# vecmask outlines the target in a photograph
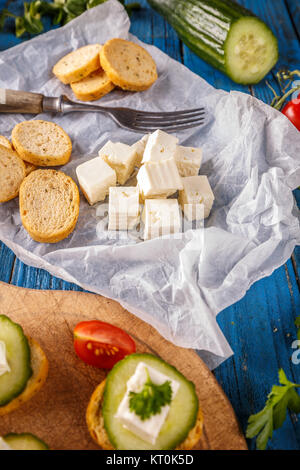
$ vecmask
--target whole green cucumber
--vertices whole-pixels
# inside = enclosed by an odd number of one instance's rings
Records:
[[[163,16],[174,28],[183,42],[194,52],[204,60],[227,75],[237,83],[248,85],[258,83],[268,73],[278,60],[278,45],[276,37],[265,23],[248,10],[231,0],[148,0],[149,4]]]

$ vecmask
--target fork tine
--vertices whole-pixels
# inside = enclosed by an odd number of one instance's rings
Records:
[[[197,108],[186,110],[182,110],[170,112],[150,112],[139,110],[135,110],[137,118],[138,117],[144,117],[142,116],[149,117],[169,117],[194,113],[204,111],[204,107],[199,107],[201,108]]]
[[[138,124],[149,124],[153,123],[154,126],[154,124],[158,127],[166,125],[166,123],[182,124],[191,122],[197,118],[201,118],[201,116],[204,116],[204,112],[200,112],[202,113],[198,113],[191,115],[178,115],[177,117],[173,117],[165,118],[163,121],[161,117],[156,119],[154,118],[150,118],[146,117],[142,118],[136,118],[135,123]]]
[[[166,127],[164,129],[165,131],[174,132],[183,130],[203,125],[204,121],[204,118],[200,120],[194,121],[193,123],[182,125],[178,125]],[[145,132],[154,131],[158,128],[151,126],[147,126],[145,127],[133,125],[133,126],[129,128],[138,132]]]
[[[170,122],[160,123],[159,127],[154,123],[136,123],[136,125],[139,125],[151,128],[158,129],[162,129],[164,130],[171,127],[175,127],[177,128],[184,125],[187,125],[195,123],[202,123],[204,120],[204,118],[200,118],[198,119],[188,120],[184,120],[176,122],[168,121]]]

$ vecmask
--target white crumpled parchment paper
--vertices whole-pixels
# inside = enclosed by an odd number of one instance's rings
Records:
[[[105,229],[107,220],[101,213],[101,206],[90,207],[82,197],[78,224],[72,235],[58,244],[47,245],[34,242],[23,228],[19,216],[18,199],[0,205],[0,239],[11,248],[22,261],[30,265],[48,270],[51,274],[76,283],[89,290],[117,300],[127,309],[159,330],[161,334],[177,345],[198,349],[200,354],[212,369],[231,354],[231,350],[216,322],[217,313],[241,298],[252,283],[269,274],[289,258],[296,244],[300,243],[299,212],[295,205],[291,190],[300,184],[300,134],[284,116],[251,96],[236,92],[229,93],[216,89],[153,46],[144,45],[156,60],[159,76],[157,82],[148,91],[137,93],[114,91],[101,100],[101,104],[131,107],[146,110],[177,110],[204,105],[208,114],[206,126],[182,132],[178,135],[182,145],[203,146],[204,158],[200,173],[208,175],[216,199],[211,215],[205,222],[205,229],[186,230],[182,237],[161,238],[143,242],[132,234],[120,233],[117,240]],[[40,92],[52,97],[65,93],[72,99],[70,88],[63,85],[52,75],[51,69],[58,59],[70,51],[88,43],[103,42],[112,37],[121,37],[139,41],[128,34],[130,23],[125,11],[117,0],[112,0],[90,10],[64,27],[47,33],[0,54],[0,87]],[[100,147],[109,139],[130,144],[136,141],[140,136],[117,126],[110,118],[100,114],[73,113],[64,115],[40,115],[41,119],[51,119],[61,125],[71,137],[73,142],[72,161],[62,169],[76,180],[75,169],[78,164],[96,155]],[[15,124],[31,116],[1,114],[0,119],[0,133],[9,137]]]

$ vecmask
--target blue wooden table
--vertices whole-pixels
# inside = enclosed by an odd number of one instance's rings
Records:
[[[254,284],[242,300],[220,313],[218,321],[235,354],[215,370],[215,374],[230,400],[245,431],[248,415],[258,411],[264,406],[266,398],[273,384],[277,383],[277,374],[280,367],[284,369],[290,380],[300,383],[300,365],[294,365],[291,360],[293,350],[291,346],[296,337],[295,317],[300,314],[300,284],[299,280],[300,254],[300,247],[297,247],[292,257],[269,277]],[[249,93],[270,104],[273,95],[263,80],[259,85],[247,87],[235,84],[228,78],[205,63],[183,45],[172,28],[142,0],[142,10],[133,13],[131,31],[143,41],[155,45],[202,77],[215,87],[227,90],[237,90]],[[275,73],[279,68],[286,67],[291,70],[300,68],[300,0],[239,0],[239,2],[250,9],[264,20],[272,29],[279,40],[280,60],[275,69],[267,78],[274,88],[279,91],[275,78]],[[4,244],[0,242],[0,280],[18,286],[40,289],[82,290],[81,288],[50,275],[45,271],[24,265]],[[283,427],[275,433],[268,449],[300,449],[300,421],[295,415],[288,415]],[[0,35],[0,51],[13,46],[22,41],[14,36],[13,21],[9,21]],[[6,7],[17,15],[23,12],[22,1],[0,0],[0,9]],[[300,205],[300,190],[293,192]],[[50,29],[50,22],[45,22],[45,30]],[[255,448],[255,442],[249,442],[249,448]]]

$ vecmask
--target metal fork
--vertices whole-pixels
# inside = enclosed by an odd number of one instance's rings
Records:
[[[38,114],[44,112],[60,113],[81,112],[100,112],[108,115],[121,127],[140,133],[153,131],[157,129],[162,129],[169,132],[182,130],[199,126],[203,124],[205,120],[205,111],[203,107],[193,109],[168,112],[149,112],[122,107],[110,107],[95,105],[89,105],[84,103],[74,102],[64,95],[57,97],[47,97],[42,94],[11,90],[0,89],[0,112],[9,113],[21,113]]]

